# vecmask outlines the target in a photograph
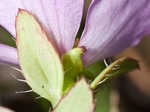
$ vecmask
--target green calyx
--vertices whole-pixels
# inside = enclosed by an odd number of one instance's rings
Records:
[[[84,49],[82,48],[75,48],[71,50],[62,56],[63,63],[64,67],[64,74],[65,72],[64,77],[64,85],[63,90],[65,94],[71,87],[72,87],[75,82],[77,78],[78,77],[80,76],[82,71],[83,71],[83,66],[82,59],[81,57],[84,51]]]

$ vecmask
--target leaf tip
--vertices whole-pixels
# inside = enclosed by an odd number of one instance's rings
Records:
[[[65,96],[63,96],[59,102],[54,108],[55,109],[48,111],[51,112],[58,112],[56,110],[63,101],[64,100],[69,96],[70,96],[73,91],[78,88],[83,87],[87,88],[89,92],[89,93],[86,94],[90,94],[91,99],[91,103],[89,104],[91,104],[91,108],[90,108],[89,112],[94,112],[95,111],[96,103],[95,102],[93,93],[91,88],[90,87],[90,86],[87,82],[85,78],[83,77],[81,80],[77,81],[74,85]]]

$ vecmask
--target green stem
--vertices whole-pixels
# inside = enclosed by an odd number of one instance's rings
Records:
[[[123,57],[115,61],[111,64],[105,69],[96,77],[94,81],[92,81],[91,85],[90,85],[92,89],[95,89],[99,83],[99,82],[103,81],[103,80],[106,76],[106,75],[110,73],[108,72],[111,72],[114,67],[116,66],[114,65],[117,65],[124,61],[125,59],[126,61],[126,57]]]

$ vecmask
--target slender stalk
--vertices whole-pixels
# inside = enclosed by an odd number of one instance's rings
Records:
[[[95,89],[99,83],[100,82],[104,80],[105,77],[106,79],[106,75],[110,73],[115,66],[119,64],[125,60],[126,60],[127,57],[123,57],[115,61],[111,64],[105,69],[96,77],[94,81],[92,81],[91,85],[90,85],[92,89]]]

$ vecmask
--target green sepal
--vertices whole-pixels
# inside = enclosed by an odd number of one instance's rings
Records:
[[[82,48],[74,48],[68,52],[65,54],[64,54],[62,58],[64,67],[65,74],[64,79],[64,85],[63,90],[65,94],[71,87],[72,87],[76,80],[76,79],[80,74],[83,70],[83,65],[81,57],[84,51],[84,49]]]
[[[18,13],[16,20],[17,41],[18,52],[19,56],[19,60],[23,73],[23,74],[26,79],[28,84],[29,84],[33,91],[40,95],[40,96],[45,98],[51,102],[54,107],[62,97],[63,81],[64,74],[63,67],[61,60],[58,53],[54,47],[50,39],[45,32],[41,26],[37,21],[33,15],[26,11],[22,10],[21,9]]]
[[[95,108],[95,102],[93,96],[92,90],[91,90],[89,85],[88,85],[84,79],[83,79],[79,81],[78,81],[66,95],[54,109],[52,112],[94,112]]]

